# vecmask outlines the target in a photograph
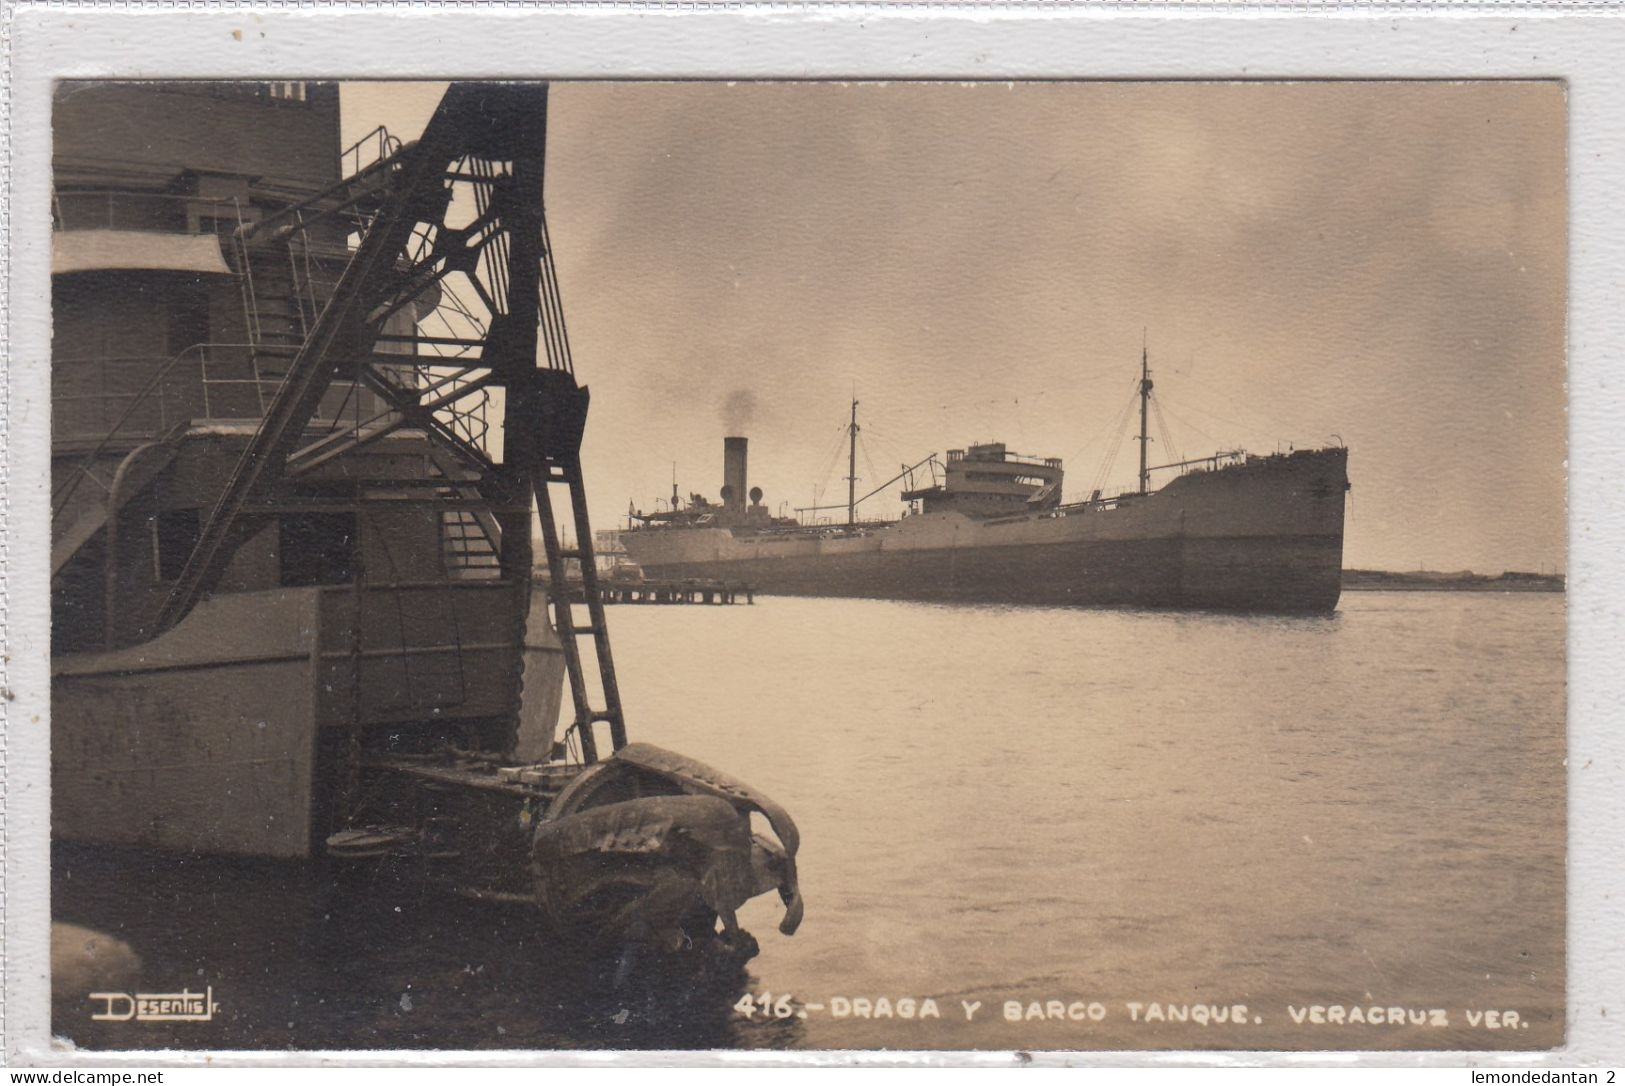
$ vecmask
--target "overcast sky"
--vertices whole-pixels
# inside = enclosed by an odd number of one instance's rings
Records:
[[[1137,453],[1115,425],[1132,397],[1144,335],[1169,435],[1153,422],[1153,462],[1238,446],[1259,452],[1345,441],[1351,451],[1346,566],[1387,568],[1560,569],[1565,559],[1565,99],[1558,83],[1253,83],[851,84],[562,83],[551,93],[547,205],[578,377],[594,391],[585,465],[596,527],[622,523],[629,499],[648,511],[672,484],[716,498],[726,431],[750,437],[750,480],[773,506],[845,501],[843,429],[854,390],[861,403],[860,494],[924,455],[986,439],[1066,462],[1069,498],[1082,497],[1120,444],[1108,487],[1132,484]],[[410,138],[434,110],[439,84],[346,86],[345,142],[381,122]],[[875,498],[866,515],[895,515],[897,502]]]

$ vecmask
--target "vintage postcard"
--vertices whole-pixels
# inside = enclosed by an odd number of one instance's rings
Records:
[[[558,1050],[1551,1053],[1569,1044],[1568,394],[1570,90],[1562,79],[317,79],[285,78],[54,78],[49,93],[49,1034],[58,1053]],[[45,547],[45,524],[9,522],[11,547]]]

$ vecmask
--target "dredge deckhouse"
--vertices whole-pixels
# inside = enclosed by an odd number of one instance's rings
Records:
[[[733,912],[747,898],[775,888],[786,903],[785,932],[800,920],[794,821],[752,788],[687,758],[628,739],[595,574],[579,454],[589,395],[575,377],[542,206],[548,90],[544,84],[452,85],[419,140],[405,145],[381,129],[341,148],[337,86],[289,83],[62,84],[55,99],[52,404],[52,833],[60,840],[192,852],[315,858],[347,865],[405,858],[429,880],[469,896],[534,902],[561,926],[671,947],[707,942],[749,952]],[[539,514],[547,578],[533,582],[532,523]],[[588,581],[583,603],[574,604],[564,565],[574,559]]]

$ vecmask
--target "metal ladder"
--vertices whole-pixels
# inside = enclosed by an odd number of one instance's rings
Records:
[[[230,236],[229,243],[237,262],[238,280],[248,344],[248,359],[256,399],[261,417],[265,414],[264,375],[260,366],[263,338],[262,325],[253,273],[252,255],[244,236],[245,222],[239,205],[237,211],[237,230]],[[212,416],[212,408],[209,402],[210,380],[208,373],[208,358],[206,352],[201,362],[200,371],[204,388],[205,414]]]
[[[604,608],[600,594],[579,456],[546,459],[533,469],[532,478],[549,574],[549,598],[554,626],[564,654],[574,708],[573,729],[581,744],[583,762],[590,764],[599,759],[593,727],[598,723],[608,723],[613,751],[621,749],[627,742],[624,718],[609,641]],[[550,487],[555,484],[567,485],[576,544],[568,549],[562,545]],[[577,635],[591,633],[596,656],[602,708],[595,708],[587,688]],[[575,624],[571,586],[566,577],[568,559],[578,560],[589,623],[581,627]]]
[[[466,509],[459,508],[441,513],[442,547],[446,570],[449,576],[467,579],[498,579],[502,571],[499,549],[477,514]],[[456,497],[456,493],[453,489],[449,496]]]

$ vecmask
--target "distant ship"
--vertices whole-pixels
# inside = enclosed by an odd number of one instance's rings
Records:
[[[626,557],[652,579],[706,578],[748,583],[760,594],[1318,614],[1334,611],[1340,597],[1347,454],[1341,445],[1260,456],[1236,450],[1155,467],[1147,465],[1146,409],[1152,387],[1147,357],[1141,356],[1139,489],[1064,504],[1062,460],[1016,455],[997,442],[950,450],[937,472],[928,486],[905,486],[900,497],[919,511],[895,521],[859,522],[850,486],[847,525],[809,526],[769,514],[758,489],[746,490],[747,439],[726,437],[721,504],[695,496],[685,505],[633,517],[634,525],[619,535]],[[1150,488],[1151,472],[1167,469],[1180,473],[1160,489]],[[858,429],[855,403],[850,431],[854,445]]]

